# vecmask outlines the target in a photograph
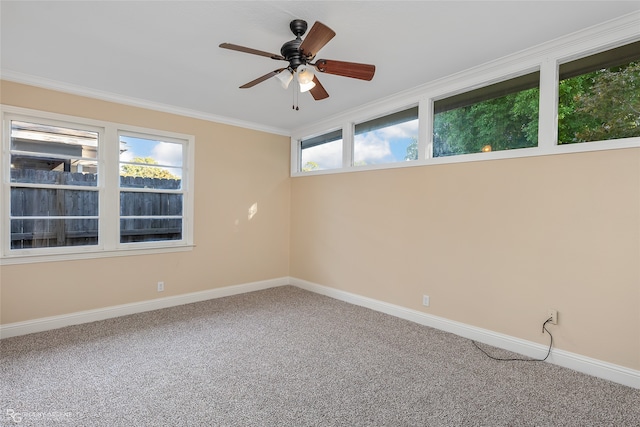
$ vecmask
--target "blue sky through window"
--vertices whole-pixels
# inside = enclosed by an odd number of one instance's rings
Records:
[[[168,171],[177,176],[181,176],[182,160],[182,144],[157,140],[133,137],[129,136],[120,136],[120,162],[131,162],[135,157],[144,158],[151,158],[156,161],[159,165],[163,165]],[[168,166],[176,166],[174,167],[166,167]]]
[[[417,119],[359,134],[354,136],[354,162],[355,166],[391,163],[404,161],[407,154],[407,147],[416,141],[418,137],[418,120]],[[342,167],[342,140],[337,140],[302,150],[301,159],[302,170],[308,167],[309,163],[315,163],[320,170],[338,168]]]
[[[416,119],[355,135],[354,140],[354,165],[364,165],[400,162],[404,161],[407,154],[407,147],[417,140],[418,136],[418,120]]]

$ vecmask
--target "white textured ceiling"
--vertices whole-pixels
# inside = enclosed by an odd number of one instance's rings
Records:
[[[1,26],[1,74],[6,79],[73,90],[80,93],[114,95],[169,107],[285,133],[342,112],[611,19],[639,10],[639,1],[300,1],[79,1],[4,1],[0,2]],[[295,38],[289,29],[289,22],[297,17],[308,21],[310,27],[317,19],[338,33],[317,55],[321,58],[376,64],[376,76],[371,82],[324,74],[318,76],[331,97],[316,102],[309,94],[300,94],[298,111],[292,110],[293,90],[283,90],[274,78],[249,89],[238,89],[240,85],[283,66],[286,62],[218,48],[219,43],[228,42],[278,54],[283,43]]]

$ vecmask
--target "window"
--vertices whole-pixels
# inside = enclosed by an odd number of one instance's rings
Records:
[[[532,147],[537,146],[538,132],[539,86],[539,71],[513,79],[491,85],[434,102],[433,139],[433,157]]]
[[[331,166],[315,167],[321,163],[310,155],[316,144],[331,144],[326,135],[305,140],[307,135],[316,135],[317,127],[297,130],[291,139],[292,177],[302,175],[305,170],[333,168],[328,173],[397,168],[594,151],[640,147],[640,41],[636,19],[622,17],[565,38],[560,38],[466,70],[428,82],[415,88],[335,116],[325,122],[327,129],[343,128],[337,134],[340,141],[331,153]],[[419,106],[397,112],[398,105]],[[326,148],[319,157],[326,158]],[[396,140],[395,136],[401,134],[404,138]]]
[[[342,167],[343,149],[342,130],[340,129],[335,131],[311,138],[303,139],[300,143],[300,171],[305,172],[316,170],[334,169]]]
[[[558,112],[558,143],[563,144],[618,139],[640,136],[640,41],[560,65],[559,72],[560,76]]]
[[[116,252],[129,253],[132,249],[144,253],[189,248],[192,244],[192,225],[190,221],[193,202],[188,188],[193,176],[192,137],[50,114],[5,107],[2,158],[2,259],[52,260],[79,257],[114,256]]]
[[[183,207],[182,164],[184,144],[161,139],[138,136],[131,134],[121,133],[120,138],[120,243],[143,242],[165,240],[182,240]]]
[[[77,126],[69,127],[53,125],[44,121],[10,120],[10,246],[12,250],[22,249],[98,245],[99,211],[99,193],[97,185],[99,173],[98,150],[100,130]]]
[[[418,106],[409,109],[364,122],[355,125],[354,140],[354,166],[400,162],[418,159]]]

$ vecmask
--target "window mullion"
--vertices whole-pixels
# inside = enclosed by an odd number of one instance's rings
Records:
[[[544,149],[558,145],[557,144],[558,135],[557,131],[558,121],[558,90],[559,86],[558,73],[558,66],[556,60],[547,58],[541,65],[540,74],[539,114],[538,139],[538,147]]]
[[[292,137],[291,140],[291,151],[290,155],[291,167],[291,174],[297,173],[302,170],[301,159],[301,141],[297,139]]]
[[[432,147],[433,141],[433,103],[431,99],[423,99],[419,101],[418,112],[419,121],[418,140],[418,159],[433,158],[433,153]]]
[[[355,129],[353,122],[347,122],[343,124],[342,138],[343,142],[342,168],[348,168],[353,166],[353,145]]]
[[[103,173],[103,180],[99,183],[101,191],[100,204],[100,242],[105,250],[115,250],[118,244],[119,228],[119,144],[117,131],[112,125],[105,128],[103,143],[99,145],[101,146],[100,166]]]
[[[11,122],[6,116],[2,122],[2,141],[0,141],[0,148],[2,156],[2,167],[0,167],[1,175],[0,179],[2,180],[0,192],[2,213],[1,211],[2,222],[0,225],[0,238],[2,241],[0,249],[3,256],[10,252],[10,240],[7,236],[11,236],[10,219],[10,203],[11,199],[10,194],[11,192],[10,177],[11,162],[10,149]]]

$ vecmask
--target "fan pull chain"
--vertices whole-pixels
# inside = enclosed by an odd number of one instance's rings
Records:
[[[293,102],[292,109],[299,111],[299,95],[298,92],[300,91],[295,89],[299,88],[297,80],[296,82],[293,86]]]

